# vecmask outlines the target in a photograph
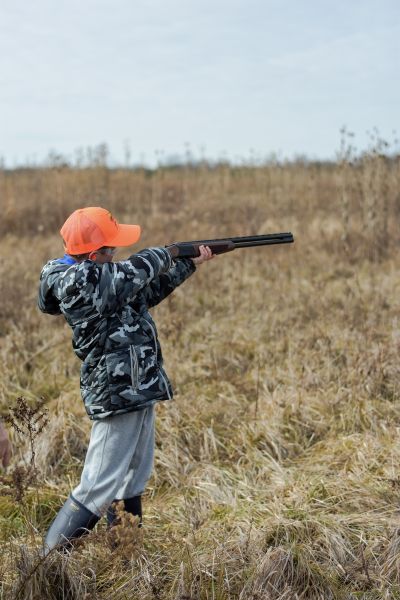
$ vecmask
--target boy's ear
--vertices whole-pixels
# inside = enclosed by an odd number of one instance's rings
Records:
[[[96,260],[97,252],[98,251],[94,251],[90,252],[90,253],[88,257],[90,260],[94,261]]]

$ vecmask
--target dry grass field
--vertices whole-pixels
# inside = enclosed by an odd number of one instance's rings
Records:
[[[355,161],[345,144],[337,164],[292,163],[242,167],[197,165],[151,171],[108,168],[100,163],[78,169],[62,165],[0,172],[1,233],[0,404],[3,415],[12,414],[22,433],[11,430],[16,452],[7,473],[3,473],[0,498],[1,554],[0,567],[1,599],[279,600],[400,599],[400,301],[399,219],[400,211],[400,158],[385,158],[380,142]],[[79,395],[79,362],[71,350],[70,332],[61,318],[40,314],[35,305],[40,266],[63,253],[58,229],[71,211],[86,204],[108,207],[120,221],[141,223],[144,233],[138,248],[180,240],[289,231],[295,234],[295,245],[244,250],[224,255],[205,265],[154,312],[169,373],[177,393],[173,402],[158,404],[155,471],[144,500],[144,528],[126,521],[117,531],[121,544],[114,550],[104,522],[68,556],[54,552],[44,561],[37,552],[47,527],[78,478],[90,429]],[[35,435],[35,422],[47,408],[48,421],[41,434]],[[20,397],[34,410],[29,412]]]

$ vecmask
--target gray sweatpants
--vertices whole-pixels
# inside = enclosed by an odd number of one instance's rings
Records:
[[[100,420],[94,421],[80,483],[72,492],[73,497],[91,511],[99,516],[103,514],[114,499],[121,500],[143,494],[152,470],[154,457],[154,429],[155,405],[142,410],[118,415]]]

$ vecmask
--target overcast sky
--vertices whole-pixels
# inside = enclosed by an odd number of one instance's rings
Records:
[[[52,148],[73,158],[76,148],[108,143],[113,159],[123,161],[125,144],[129,144],[133,163],[143,159],[152,164],[157,149],[167,156],[183,153],[188,142],[194,155],[217,158],[224,155],[236,160],[250,156],[250,148],[260,158],[276,152],[281,158],[301,154],[322,158],[333,157],[339,145],[339,129],[344,125],[356,133],[359,146],[366,144],[366,131],[376,126],[384,137],[391,139],[393,130],[399,131],[400,81],[400,0],[58,0],[0,0],[0,152],[9,166],[29,160],[41,161]]]

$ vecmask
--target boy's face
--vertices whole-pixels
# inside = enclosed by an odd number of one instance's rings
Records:
[[[100,264],[108,263],[113,261],[113,257],[117,249],[114,247],[104,247],[99,249],[92,253],[96,256],[93,257],[95,261],[96,262]]]

